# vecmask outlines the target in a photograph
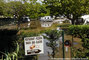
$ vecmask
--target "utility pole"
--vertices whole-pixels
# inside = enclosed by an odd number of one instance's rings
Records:
[[[64,30],[62,30],[62,43],[63,55],[63,60],[65,60],[65,56],[64,47]]]

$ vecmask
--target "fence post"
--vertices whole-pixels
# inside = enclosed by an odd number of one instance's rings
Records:
[[[63,60],[65,60],[65,56],[64,47],[64,31],[62,29],[62,43],[63,55]]]

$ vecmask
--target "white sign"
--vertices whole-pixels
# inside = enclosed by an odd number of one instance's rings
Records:
[[[24,38],[25,50],[25,55],[29,55],[40,54],[44,53],[44,49],[43,45],[44,47],[43,42],[43,36],[37,36],[35,37],[26,37]]]

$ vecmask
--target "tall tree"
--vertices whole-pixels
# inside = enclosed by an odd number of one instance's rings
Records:
[[[4,7],[4,13],[6,16],[10,15],[11,16],[16,15],[18,17],[22,16],[24,13],[24,9],[25,9],[23,5],[20,1],[14,1],[16,2],[12,1],[5,4],[7,5]]]
[[[24,4],[28,7],[26,7],[26,12],[29,17],[33,19],[36,18],[40,18],[38,17],[49,15],[50,13],[50,12],[47,8],[46,10],[46,6],[43,4],[41,4],[37,2],[32,2],[29,4],[30,3],[26,3]]]
[[[5,5],[4,1],[2,0],[0,0],[0,15],[3,15],[3,9]]]
[[[44,0],[46,1],[42,2],[46,4],[46,8],[50,10],[50,15],[53,16],[53,15],[58,16],[60,11],[60,7],[61,5],[60,0]]]
[[[75,20],[78,24],[78,18],[82,16],[83,14],[87,14],[89,9],[88,7],[89,3],[88,4],[89,0],[63,0],[61,1],[62,3],[62,8],[61,6],[62,10],[62,13],[66,16],[68,16],[66,17],[72,21],[72,24],[75,24]]]
[[[88,7],[89,5],[89,0],[46,0],[45,3],[46,4],[47,4],[49,9],[51,10],[51,14],[54,15],[56,15],[53,13],[57,13],[63,15],[64,15],[69,19],[71,20],[72,24],[75,24],[75,20],[77,23],[79,18],[80,17],[84,14],[88,14],[89,12],[88,13],[89,9]],[[56,10],[56,11],[55,12],[55,10]]]

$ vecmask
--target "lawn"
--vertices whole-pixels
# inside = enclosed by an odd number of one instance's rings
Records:
[[[43,31],[51,29],[50,30],[56,29],[58,24],[54,24],[50,27],[38,27],[34,28],[30,29],[32,28],[24,29],[22,29],[18,32],[27,32],[25,33],[30,32],[39,33]]]

